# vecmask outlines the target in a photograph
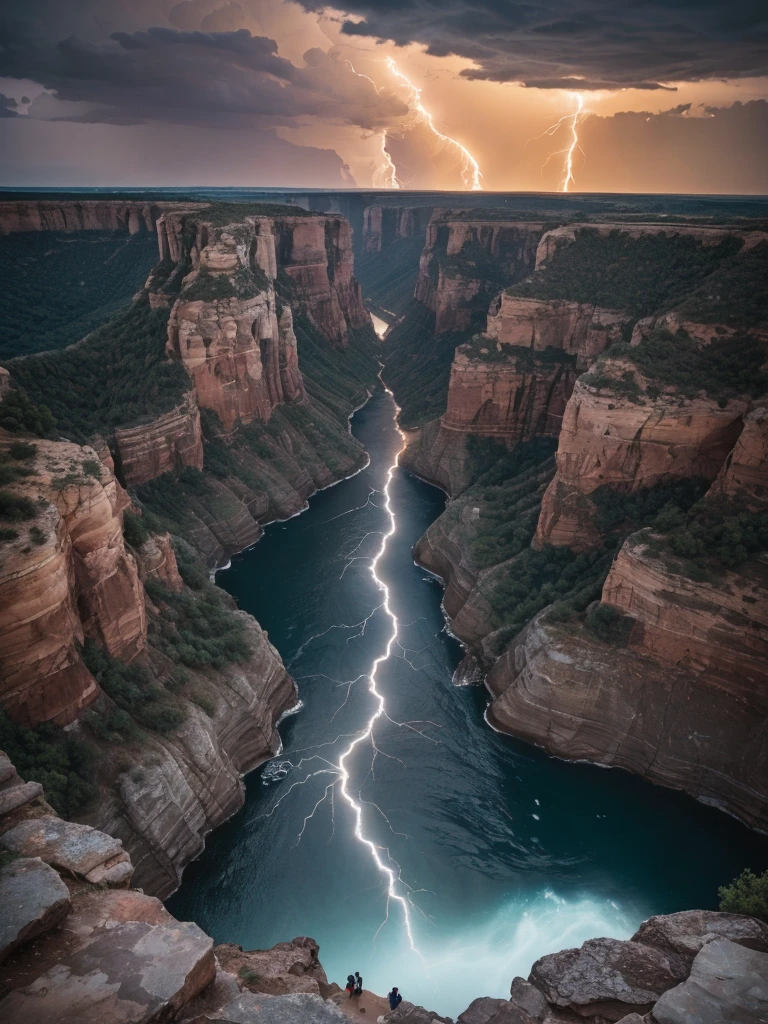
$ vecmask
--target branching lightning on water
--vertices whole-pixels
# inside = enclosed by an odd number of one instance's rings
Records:
[[[383,491],[371,490],[366,503],[342,514],[363,509],[371,505],[383,508],[388,519],[388,529],[368,532],[349,555],[347,565],[358,558],[367,557],[372,578],[383,599],[365,618],[354,624],[335,624],[304,641],[291,661],[295,661],[309,644],[335,630],[358,630],[347,638],[346,642],[364,634],[366,627],[376,613],[383,610],[390,623],[389,635],[382,653],[375,658],[368,672],[347,681],[321,675],[339,687],[346,687],[345,699],[332,717],[331,722],[348,701],[353,688],[359,682],[367,680],[368,690],[375,700],[374,709],[361,731],[353,735],[343,734],[330,741],[312,747],[296,750],[294,754],[308,753],[295,762],[284,760],[274,763],[267,782],[284,778],[289,770],[304,771],[305,777],[293,782],[264,816],[271,816],[294,789],[320,776],[333,776],[302,822],[296,841],[300,842],[310,821],[326,801],[330,802],[332,819],[332,836],[335,832],[335,804],[340,795],[354,814],[354,836],[369,852],[376,869],[382,877],[386,891],[386,914],[373,938],[373,943],[389,919],[391,904],[396,903],[400,907],[408,943],[412,951],[422,956],[416,945],[412,925],[411,910],[416,910],[429,920],[411,898],[416,891],[403,880],[401,869],[388,848],[377,844],[365,831],[364,806],[374,807],[394,835],[406,836],[394,828],[384,810],[373,801],[363,798],[362,791],[369,777],[375,778],[376,759],[380,755],[404,765],[403,761],[381,749],[376,742],[375,727],[382,718],[399,728],[405,728],[433,742],[439,742],[424,734],[427,726],[439,727],[437,723],[419,720],[399,723],[388,714],[383,694],[377,686],[380,667],[392,657],[402,657],[416,670],[408,655],[416,656],[422,652],[405,647],[398,638],[400,625],[391,604],[389,587],[378,575],[377,568],[387,548],[388,541],[396,533],[396,520],[391,501],[390,488],[405,438],[400,432],[401,446],[388,469]],[[356,750],[369,743],[373,756],[367,774],[354,793],[349,763]],[[343,738],[350,741],[335,763],[316,752],[321,748],[334,745]],[[356,556],[360,546],[370,536],[380,536],[379,547],[373,556]],[[377,493],[383,494],[383,507],[370,500]],[[403,653],[394,654],[396,647]]]
[[[578,127],[586,112],[584,108],[584,96],[580,93],[571,93],[576,105],[573,111],[562,116],[542,133],[530,141],[547,136],[553,136],[566,124],[570,132],[570,141],[568,146],[549,155],[542,166],[542,170],[554,156],[564,155],[563,175],[559,185],[559,190],[567,193],[575,182],[573,171],[574,154],[577,149],[583,153],[579,144]]]
[[[410,102],[413,109],[417,112],[433,134],[441,141],[455,148],[460,154],[462,159],[461,176],[466,187],[474,191],[483,190],[482,175],[478,162],[467,148],[456,140],[440,132],[435,126],[433,116],[424,106],[421,99],[422,90],[413,83],[398,67],[393,58],[387,57],[386,62],[390,72],[407,87],[410,93]]]

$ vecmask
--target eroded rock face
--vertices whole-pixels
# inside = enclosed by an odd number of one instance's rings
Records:
[[[169,208],[171,204],[143,203],[131,203],[99,199],[78,201],[66,200],[13,201],[0,203],[0,235],[17,232],[36,231],[56,231],[71,232],[92,230],[107,231],[126,231],[133,235],[143,230],[152,232],[163,210]]]
[[[467,211],[435,210],[427,228],[425,246],[420,259],[419,273],[415,289],[415,298],[436,313],[436,334],[468,328],[478,314],[482,317],[492,296],[501,286],[512,284],[533,270],[536,248],[543,231],[542,223],[476,219]],[[494,274],[489,276],[485,261],[494,266]]]
[[[738,501],[743,507],[757,512],[768,507],[768,405],[760,403],[744,417],[744,427],[732,451],[727,457],[708,495]]]
[[[114,430],[115,450],[122,478],[128,487],[135,487],[168,472],[178,472],[188,465],[202,471],[203,465],[203,446],[199,411],[194,392],[189,392],[178,407],[146,424]]]
[[[232,664],[211,674],[195,676],[195,690],[213,705],[212,717],[189,701],[183,725],[165,737],[148,732],[139,763],[133,768],[121,770],[110,786],[103,789],[99,802],[82,820],[121,840],[130,854],[135,870],[133,884],[164,898],[177,888],[183,868],[202,852],[206,834],[233,815],[244,802],[242,776],[276,753],[280,742],[275,726],[281,714],[297,703],[296,689],[278,654],[254,619],[241,612],[247,631],[247,641],[253,653],[248,662]]]
[[[366,208],[363,213],[363,247],[365,252],[381,252],[396,240],[410,237],[425,228],[432,214],[432,207],[390,207],[375,205]]]
[[[664,394],[654,401],[646,396],[638,404],[619,397],[611,390],[594,388],[586,377],[578,380],[564,413],[557,455],[557,472],[544,498],[535,540],[536,548],[549,543],[568,546],[580,552],[600,544],[601,539],[594,522],[596,511],[588,495],[603,484],[626,493],[672,480],[698,477],[714,481],[740,434],[748,402],[732,398],[722,409],[715,400],[703,397],[672,402]]]
[[[718,684],[729,691],[735,700],[749,702],[756,715],[768,693],[768,557],[751,558],[737,572],[724,570],[715,581],[689,579],[684,573],[679,560],[654,553],[650,545],[651,535],[648,530],[629,536],[613,563],[603,589],[602,601],[615,607],[636,621],[629,640],[631,647],[658,660],[704,676],[709,686]]]
[[[156,580],[173,592],[180,593],[183,589],[183,581],[179,573],[176,557],[169,533],[157,535],[153,533],[136,553],[140,577],[143,584],[150,580]]]
[[[726,688],[717,675],[697,674],[682,666],[655,660],[634,649],[600,643],[582,628],[550,622],[543,612],[507,648],[485,678],[494,699],[486,715],[491,725],[538,745],[557,756],[622,767],[662,785],[683,790],[709,804],[723,808],[756,828],[768,826],[768,793],[765,754],[768,731],[764,690],[735,680]]]
[[[709,943],[722,938],[768,954],[768,925],[758,919],[741,915],[712,911],[692,910],[666,915],[656,915],[644,921],[630,941],[649,945],[664,952],[672,962],[677,962],[676,969],[682,979],[687,978],[691,971],[695,958],[703,947]]]
[[[0,579],[3,598],[0,610],[0,703],[15,719],[31,725],[50,720],[66,725],[99,694],[98,687],[83,662],[78,648],[85,636],[95,639],[112,655],[129,662],[146,646],[146,613],[136,563],[122,541],[122,514],[125,497],[110,470],[97,457],[95,450],[68,442],[38,441],[33,474],[13,488],[35,502],[39,511],[33,523],[24,525],[17,539],[7,544]]]
[[[631,319],[628,313],[620,310],[602,309],[593,305],[561,300],[548,300],[519,297],[504,291],[491,306],[488,317],[486,335],[502,345],[518,346],[538,351],[553,348],[576,356],[578,369],[584,369],[610,344],[621,340],[623,328]]]
[[[471,346],[459,346],[452,364],[446,411],[440,419],[443,429],[498,438],[513,443],[539,436],[558,436],[566,404],[574,387],[575,369],[572,361],[549,362],[525,366],[514,356],[491,358],[475,355]]]

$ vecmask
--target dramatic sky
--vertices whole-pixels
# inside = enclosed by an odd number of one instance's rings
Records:
[[[0,185],[193,185],[456,188],[478,186],[499,190],[559,190],[567,175],[570,150],[573,191],[768,193],[768,2],[764,0],[364,0],[340,0],[337,8],[311,0],[5,0],[0,6]]]

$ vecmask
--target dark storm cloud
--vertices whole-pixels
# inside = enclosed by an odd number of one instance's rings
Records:
[[[369,130],[382,126],[407,112],[404,102],[392,94],[378,93],[371,82],[354,74],[348,63],[318,51],[306,66],[297,66],[279,55],[275,41],[245,30],[208,32],[162,27],[130,32],[116,31],[106,40],[86,41],[74,34],[59,40],[34,35],[35,25],[16,24],[0,27],[0,75],[34,80],[56,93],[58,100],[85,105],[76,115],[68,112],[61,116],[82,121],[127,124],[147,120],[170,120],[182,123],[203,122],[224,125],[292,126],[305,117],[320,117],[331,123],[356,125]]]
[[[18,117],[18,102],[13,98],[0,93],[0,118],[5,118]]]
[[[560,83],[576,76],[589,82],[580,88],[656,88],[659,83],[758,75],[768,73],[768,4],[763,0],[540,0],[535,5],[496,0],[351,0],[329,5],[319,0],[293,0],[308,10],[317,11],[338,5],[350,17],[343,22],[343,31],[349,35],[370,37],[403,45],[413,42],[423,44],[435,56],[459,55],[478,65],[461,72],[465,77],[502,82],[513,81],[541,88],[569,88]]]

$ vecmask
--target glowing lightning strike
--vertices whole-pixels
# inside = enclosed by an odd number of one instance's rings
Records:
[[[380,141],[381,164],[374,172],[372,185],[377,188],[401,189],[401,183],[396,172],[396,167],[386,147],[387,141],[387,129],[385,128],[379,133]],[[381,91],[374,81],[367,75],[357,72],[351,60],[345,59],[351,70],[357,77],[365,79],[370,82],[377,94]]]
[[[401,72],[393,58],[387,57],[386,62],[391,73],[406,85],[411,94],[411,103],[413,107],[422,117],[434,135],[442,141],[456,148],[462,154],[462,163],[461,174],[464,184],[473,191],[484,190],[481,182],[482,176],[478,163],[466,147],[454,139],[440,132],[434,125],[433,116],[423,105],[421,99],[421,89],[415,86],[405,74]]]
[[[356,736],[338,760],[340,793],[352,809],[355,819],[354,834],[358,841],[368,848],[378,870],[387,881],[387,919],[389,908],[389,902],[393,900],[401,904],[409,947],[421,957],[420,951],[416,947],[412,930],[409,899],[398,891],[400,875],[382,860],[379,847],[363,833],[363,815],[362,800],[356,800],[349,790],[350,775],[347,766],[348,759],[359,745],[369,740],[376,750],[373,733],[376,722],[386,714],[384,697],[377,687],[377,673],[380,665],[389,659],[398,637],[398,620],[389,603],[389,587],[377,575],[377,565],[385,552],[388,540],[396,531],[396,520],[391,504],[390,485],[403,448],[403,436],[400,431],[401,446],[388,470],[383,492],[385,499],[384,508],[389,519],[389,529],[383,534],[379,548],[370,565],[370,572],[377,587],[383,594],[382,606],[391,623],[391,631],[384,652],[374,660],[368,679],[369,691],[376,698],[377,706],[363,731]]]
[[[550,159],[557,155],[565,155],[563,174],[560,184],[559,190],[566,193],[575,182],[573,171],[573,160],[576,149],[580,149],[578,134],[578,126],[584,114],[584,95],[579,93],[571,93],[576,102],[576,109],[571,113],[564,115],[542,133],[528,141],[534,141],[545,136],[553,136],[564,124],[568,124],[571,134],[570,144],[565,148],[549,155],[543,166],[546,166]]]

